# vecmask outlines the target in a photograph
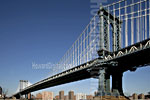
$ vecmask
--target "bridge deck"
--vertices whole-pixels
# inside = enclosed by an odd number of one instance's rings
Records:
[[[20,92],[17,93],[12,96],[18,97],[17,96],[25,94],[42,89],[63,84],[80,80],[90,78],[96,76],[96,74],[93,74],[89,71],[92,67],[92,70],[95,69],[97,70],[95,71],[99,71],[100,67],[108,67],[108,68],[110,71],[114,71],[115,69],[116,68],[122,71],[132,70],[139,67],[143,66],[148,65],[150,64],[150,43],[150,39],[147,39],[147,40],[140,42],[134,45],[129,46],[118,51],[110,54],[111,55],[107,55],[109,56],[104,58],[106,59],[96,59],[73,68],[58,74],[48,78],[40,81],[26,88]],[[117,62],[117,65],[115,66],[111,66],[110,63],[112,62]],[[99,65],[97,66],[94,65],[98,64],[99,62]]]

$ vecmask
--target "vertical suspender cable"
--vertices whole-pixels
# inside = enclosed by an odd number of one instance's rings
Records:
[[[140,16],[139,18],[140,14],[140,5],[138,3],[137,7],[138,5],[138,9],[139,13],[138,11],[138,16],[136,20],[137,20],[137,41],[138,43],[140,39],[139,38],[140,30],[139,32],[140,26],[139,27],[140,21]]]
[[[127,13],[127,1],[125,1],[125,16],[126,14],[125,18],[126,16],[125,23],[125,47],[128,46],[128,28],[127,30],[128,24],[128,17],[127,19],[128,15],[126,15]]]
[[[122,41],[121,42],[122,38],[120,37],[122,37],[121,30],[121,23],[120,25],[121,17],[121,11],[120,10],[121,10],[120,6],[121,8],[120,3],[119,1],[119,45],[119,47],[120,45],[119,50],[120,48],[122,44],[121,45]]]
[[[107,48],[109,52],[110,50],[110,24],[109,19],[110,15],[108,14],[107,24],[108,25],[107,28],[108,35],[107,33],[108,37],[107,35],[108,41],[107,40],[108,43],[108,48]],[[108,12],[109,14],[109,5],[108,7]]]
[[[140,1],[140,18],[139,16],[140,20],[140,22],[141,26],[143,24],[142,21],[142,10],[141,12],[142,8],[141,0]],[[140,28],[140,42],[142,39],[142,35],[143,37],[142,30],[142,26]]]
[[[116,25],[115,18],[115,5],[113,5],[113,15],[114,19],[113,24],[113,32],[114,30],[113,35],[113,51],[116,51],[116,27],[115,23]]]
[[[84,40],[83,44],[84,42],[83,46],[84,44],[83,49],[84,55],[83,53],[84,58],[83,56],[84,62],[85,64],[85,30],[84,32]]]
[[[145,2],[145,39],[147,39],[147,0]]]
[[[86,63],[88,60],[88,28],[87,28],[86,41],[85,40],[86,44],[85,42],[86,46],[86,50],[85,48],[86,54]]]
[[[149,1],[149,39],[150,37],[150,0]]]
[[[135,5],[131,6],[131,11],[132,15],[131,20],[131,46],[134,42],[134,21],[133,14],[134,10],[134,6]],[[132,0],[132,3],[134,3],[134,0]]]
[[[78,66],[79,64],[79,37],[78,39]]]

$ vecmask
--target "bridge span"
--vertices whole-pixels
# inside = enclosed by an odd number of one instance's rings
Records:
[[[110,95],[118,96],[120,95],[124,96],[122,86],[122,81],[123,73],[129,70],[134,72],[138,68],[150,65],[150,8],[150,0],[120,0],[118,2],[104,6],[101,5],[99,10],[97,14],[95,15],[82,33],[71,47],[66,53],[60,61],[58,62],[60,66],[68,69],[62,72],[42,80],[36,83],[25,88],[12,96],[19,98],[21,95],[25,95],[32,92],[42,89],[68,83],[85,79],[90,78],[96,78],[99,80],[98,91],[97,96],[101,96]],[[112,76],[112,89],[110,89],[110,76]],[[73,66],[68,68],[69,67],[67,65]]]
[[[71,82],[77,81],[89,78],[99,78],[96,76],[99,76],[99,70],[106,68],[107,70],[107,75],[112,75],[112,91],[114,90],[118,90],[121,95],[123,95],[122,84],[122,77],[124,72],[130,70],[130,71],[134,71],[138,68],[150,65],[150,55],[147,54],[150,54],[150,39],[148,39],[143,41],[127,47],[115,52],[109,52],[109,54],[102,59],[103,58],[98,58],[91,61],[75,67],[60,73],[50,77],[42,80],[32,85],[13,95],[14,96],[19,98],[20,96],[21,95],[28,94],[28,93],[43,89],[59,85],[64,84]],[[110,89],[109,87],[109,91],[111,91]],[[111,83],[106,83],[109,84]]]

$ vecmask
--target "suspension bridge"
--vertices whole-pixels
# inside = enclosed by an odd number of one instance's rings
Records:
[[[63,84],[67,83],[81,80],[89,78],[95,78],[99,79],[99,82],[97,96],[112,95],[116,96],[121,95],[123,96],[122,79],[123,73],[129,70],[134,72],[138,68],[150,65],[150,25],[150,0],[121,0],[104,6],[100,5],[100,8],[95,16],[91,20],[81,34],[74,43],[64,55],[57,64],[57,68],[63,69],[63,71],[49,77],[33,84],[22,89],[18,92],[12,96],[19,98],[23,95],[27,95],[27,94],[38,90]],[[110,89],[110,76],[112,76],[112,89]]]

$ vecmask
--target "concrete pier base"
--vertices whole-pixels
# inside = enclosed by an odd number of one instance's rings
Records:
[[[99,84],[98,89],[97,96],[105,96],[106,95],[111,96],[110,85],[110,74],[107,74],[106,71],[108,69],[105,68],[103,68],[99,70]]]
[[[98,75],[99,82],[98,87],[98,91],[96,96],[115,96],[119,97],[120,96],[124,96],[122,85],[122,82],[123,72],[119,70],[114,70],[113,73],[109,73],[108,69],[104,67],[100,69],[99,72],[99,77]],[[110,88],[110,75],[112,75],[112,91]]]
[[[124,96],[123,90],[122,87],[122,82],[123,72],[120,71],[119,73],[119,71],[112,74],[112,91],[114,96],[121,96],[119,95]]]

